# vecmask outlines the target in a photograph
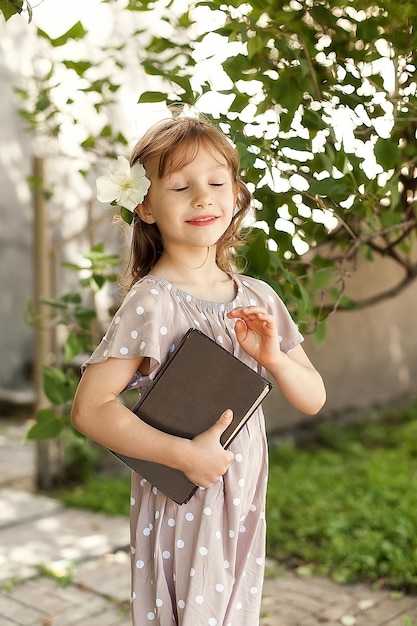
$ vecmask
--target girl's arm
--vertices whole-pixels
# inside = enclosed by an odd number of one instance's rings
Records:
[[[322,378],[306,355],[301,345],[298,345],[288,353],[281,352],[277,328],[274,317],[261,307],[254,306],[243,308],[237,308],[229,313],[229,317],[236,319],[235,331],[239,342],[243,349],[269,371],[284,395],[293,406],[304,413],[314,415],[321,409],[325,401],[326,394]]]
[[[81,379],[74,399],[71,418],[75,428],[90,438],[104,446],[125,455],[159,463],[183,471],[190,480],[200,486],[207,487],[224,474],[233,458],[233,454],[223,449],[219,442],[221,435],[230,423],[232,415],[225,411],[215,425],[203,434],[191,440],[173,436],[153,428],[141,420],[117,399],[141,364],[143,359],[124,359],[111,358],[99,364],[90,364],[86,369]]]

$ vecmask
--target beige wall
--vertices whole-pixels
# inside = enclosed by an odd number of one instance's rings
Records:
[[[339,414],[393,402],[402,397],[417,393],[417,280],[397,297],[360,311],[338,312],[328,320],[327,339],[323,346],[317,348],[310,337],[305,338],[304,349],[323,376],[327,390],[327,403],[317,417],[305,416],[289,406],[278,390],[274,389],[264,403],[269,434],[331,414]],[[360,299],[388,288],[396,283],[401,274],[391,261],[384,260],[372,264],[364,262],[349,281],[347,293]]]

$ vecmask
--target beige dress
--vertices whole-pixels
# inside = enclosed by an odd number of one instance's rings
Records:
[[[132,610],[134,626],[156,625],[165,626],[258,626],[265,561],[265,497],[267,477],[267,445],[263,413],[260,408],[250,419],[230,446],[236,457],[224,477],[208,489],[199,489],[187,504],[180,506],[170,500],[134,472],[132,479],[131,506]],[[150,384],[160,365],[164,363],[179,340],[190,327],[198,328],[264,376],[266,372],[239,347],[233,328],[235,322],[227,317],[227,312],[238,306],[264,305],[275,316],[281,339],[281,349],[286,352],[302,341],[302,337],[284,305],[269,285],[250,277],[235,275],[236,295],[232,302],[222,303],[200,300],[180,290],[164,279],[149,275],[133,286],[113,320],[105,337],[86,363],[102,362],[109,357],[126,358],[145,356],[151,358],[151,373],[149,377],[137,375],[129,385],[143,390]],[[184,394],[188,382],[184,379]]]

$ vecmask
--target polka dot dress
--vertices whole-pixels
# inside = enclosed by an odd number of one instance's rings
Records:
[[[267,445],[263,413],[261,407],[245,425],[230,447],[235,457],[227,473],[208,489],[199,489],[187,504],[177,505],[134,472],[132,476],[131,511],[132,611],[134,626],[258,626],[265,558],[265,499],[267,475]],[[265,374],[261,367],[239,347],[233,328],[235,322],[227,318],[227,312],[238,306],[262,305],[275,315],[281,339],[281,349],[286,352],[302,341],[302,337],[281,300],[267,284],[249,277],[235,275],[236,296],[232,302],[223,303],[200,300],[180,290],[164,279],[149,274],[133,286],[114,318],[104,338],[85,365],[104,361],[110,356],[120,358],[150,357],[151,373],[145,377],[138,373],[130,382],[129,388],[145,389],[188,329],[195,326],[261,374]]]

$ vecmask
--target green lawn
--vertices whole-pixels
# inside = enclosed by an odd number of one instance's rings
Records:
[[[267,505],[268,534],[267,543],[268,555],[289,568],[305,572],[326,575],[339,582],[367,581],[380,586],[386,586],[408,592],[417,592],[417,400],[404,409],[369,416],[363,422],[343,427],[326,423],[319,424],[303,444],[286,443],[275,447],[270,451],[270,474]],[[66,504],[114,514],[129,514],[129,480],[125,478],[113,479],[100,477],[89,480],[86,485],[61,492],[60,496]]]

